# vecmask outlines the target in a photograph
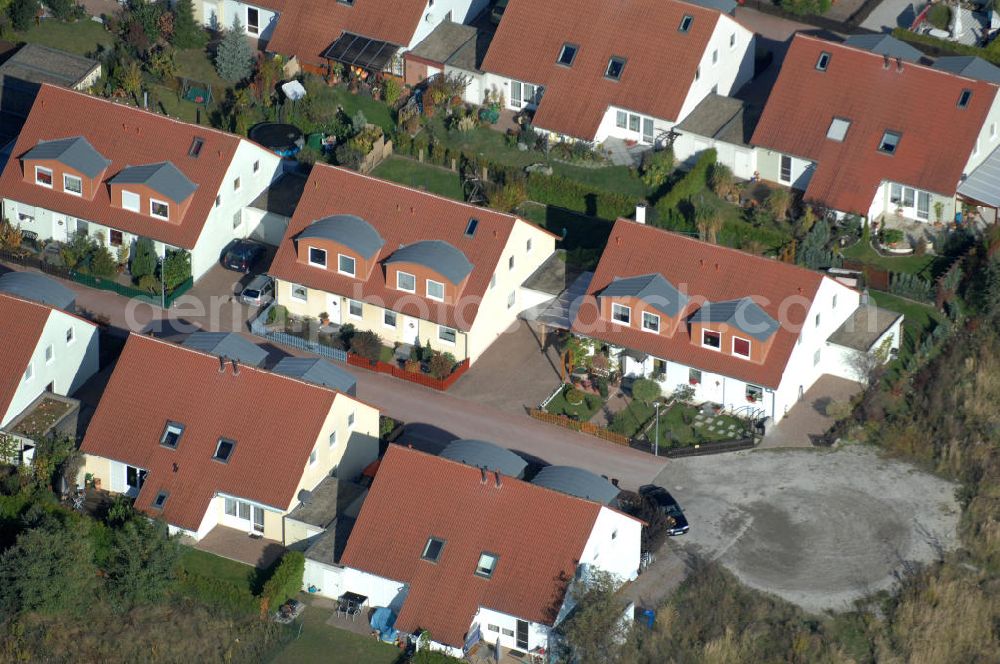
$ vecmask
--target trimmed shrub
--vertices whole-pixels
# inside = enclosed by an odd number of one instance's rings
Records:
[[[657,400],[661,395],[662,391],[659,383],[649,379],[640,378],[634,381],[632,388],[632,397],[647,404]]]
[[[943,30],[948,30],[951,17],[951,10],[949,6],[943,3],[936,3],[931,6],[926,16],[926,20],[936,28]]]
[[[571,179],[558,176],[548,176],[538,173],[530,173],[527,180],[527,195],[529,199],[541,203],[585,214],[589,216],[612,220],[631,214],[634,210],[638,199],[627,195],[613,192],[596,191]]]
[[[670,216],[670,210],[676,211],[678,206],[681,202],[702,191],[707,187],[709,171],[718,159],[715,149],[709,149],[702,152],[693,168],[686,174],[656,203],[655,208],[661,221]]]
[[[305,562],[303,553],[296,551],[288,551],[282,558],[270,579],[264,585],[262,592],[262,607],[265,611],[275,609],[287,600],[298,594],[302,588]]]
[[[431,375],[440,380],[442,380],[451,374],[455,364],[455,358],[449,354],[445,353],[435,353],[429,361],[429,368]]]
[[[880,232],[882,244],[889,245],[898,243],[903,241],[905,235],[902,230],[894,228],[886,228]]]
[[[137,282],[141,282],[142,277],[155,274],[157,259],[152,240],[145,238],[141,238],[137,240],[134,256],[133,255],[130,270],[132,276]]]
[[[370,361],[378,361],[381,355],[382,342],[378,334],[373,331],[366,330],[356,333],[349,340],[351,352]]]

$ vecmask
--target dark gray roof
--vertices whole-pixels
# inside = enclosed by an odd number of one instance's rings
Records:
[[[0,277],[0,291],[20,298],[37,302],[62,310],[71,311],[75,308],[75,293],[55,280],[45,275],[32,272],[8,272]]]
[[[613,485],[607,480],[589,471],[580,468],[568,466],[549,466],[542,469],[531,483],[575,496],[604,504],[609,504],[619,495],[619,489]]]
[[[680,292],[667,280],[659,273],[644,275],[614,280],[601,292],[601,296],[614,297],[623,297],[628,296],[635,297],[665,314],[672,317],[678,315],[688,303],[689,299],[686,295]]]
[[[467,71],[478,71],[492,38],[492,32],[481,31],[475,27],[448,21],[443,21],[426,37],[407,54],[433,62],[448,65]]]
[[[314,221],[298,235],[298,240],[312,238],[329,240],[345,246],[353,250],[366,259],[370,259],[377,255],[384,245],[384,241],[372,225],[363,219],[354,215],[346,214],[340,214],[327,217]]]
[[[98,176],[112,162],[105,158],[82,136],[46,141],[41,141],[23,155],[22,159],[49,159],[58,161],[66,166],[91,178]]]
[[[913,62],[919,62],[923,56],[922,52],[907,43],[885,34],[860,34],[849,36],[845,41],[846,45],[865,50],[892,58],[899,58]]]
[[[996,207],[1000,207],[1000,148],[997,148],[958,185],[958,193],[977,202]]]
[[[282,175],[261,192],[259,196],[251,203],[250,207],[281,216],[291,218],[303,193],[307,179],[298,173],[289,172]]]
[[[741,299],[719,302],[710,302],[705,304],[689,318],[690,322],[725,323],[761,341],[770,338],[779,327],[779,323],[775,320],[750,298],[746,297]]]
[[[733,14],[737,5],[736,0],[686,0],[688,3],[719,11],[726,14]]]
[[[109,181],[115,184],[141,184],[147,186],[170,200],[178,203],[188,199],[197,190],[197,185],[193,182],[169,161],[137,166],[126,166]]]
[[[0,80],[7,76],[39,84],[48,83],[74,89],[101,66],[98,61],[35,43],[27,43],[0,66]]]
[[[939,58],[933,63],[933,68],[974,79],[1000,84],[1000,68],[978,57],[972,56],[948,56]]]
[[[462,252],[449,243],[439,240],[424,240],[400,248],[387,259],[386,263],[404,262],[417,264],[433,269],[454,284],[460,283],[472,271],[473,266]]]
[[[274,366],[273,372],[330,388],[352,395],[356,392],[356,378],[350,373],[326,360],[319,358],[307,358],[285,357]]]
[[[872,305],[861,305],[853,313],[826,341],[862,352],[868,352],[879,339],[901,318],[902,314]]]
[[[715,139],[735,145],[748,145],[760,111],[751,109],[742,101],[734,98],[711,93],[705,97],[677,127],[679,131]]]
[[[194,332],[182,342],[182,346],[221,357],[238,360],[242,364],[258,367],[262,365],[268,354],[267,352],[238,333],[214,332]]]
[[[509,450],[487,441],[472,439],[454,440],[441,452],[440,456],[472,466],[492,471],[498,471],[504,475],[521,479],[528,463],[522,458]]]

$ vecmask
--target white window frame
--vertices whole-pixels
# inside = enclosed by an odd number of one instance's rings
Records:
[[[304,302],[308,300],[308,288],[300,284],[290,283],[290,297],[293,299]],[[302,294],[297,293],[300,289]]]
[[[416,275],[397,269],[396,289],[408,293],[415,293],[416,283]],[[405,288],[401,283],[401,277],[408,277],[412,282],[412,288]]]
[[[315,465],[318,456],[315,448],[311,450],[308,461],[308,465],[311,466]]]
[[[444,283],[427,278],[425,287],[426,289],[426,296],[430,299],[443,302],[445,294],[445,287]],[[439,297],[431,293],[432,284],[440,288],[441,296]]]
[[[328,253],[326,249],[312,246],[307,246],[307,260],[309,265],[326,269],[328,262]],[[318,252],[322,252],[323,259],[322,263],[313,260],[313,251]]]
[[[347,425],[348,429],[352,429],[355,423],[356,419],[356,410],[352,410],[349,414],[347,420]]]
[[[242,225],[242,210],[237,210],[233,216],[233,225],[232,227],[234,230],[238,228]]]
[[[457,345],[457,329],[442,325],[438,325],[438,340],[442,343],[451,346]],[[454,339],[449,339],[444,336],[444,331],[450,331]]]
[[[52,364],[55,360],[55,350],[53,343],[46,346],[44,353],[46,365]]]
[[[328,445],[331,449],[336,447],[337,443],[337,431],[335,430],[329,435],[329,443]]]
[[[743,337],[733,336],[731,344],[732,354],[737,357],[748,359],[752,356],[752,341]],[[737,353],[736,346],[737,341],[742,341],[746,342],[748,346],[747,350],[748,350],[747,354]]]
[[[389,309],[384,309],[383,314],[383,326],[387,328],[393,329],[397,329],[398,320],[398,316],[396,312]],[[390,324],[387,319],[391,315],[393,319],[393,323]]]
[[[158,219],[169,220],[170,206],[168,202],[152,198],[149,199],[149,215]],[[166,215],[161,215],[155,212],[154,211],[154,205],[158,204],[166,207]]]
[[[39,185],[50,189],[54,187],[54,174],[52,169],[35,165],[35,183]],[[47,173],[49,177],[49,183],[42,182],[38,178],[40,172],[43,173]]]
[[[81,197],[83,196],[83,181],[81,177],[65,173],[63,175],[63,191],[68,194]],[[67,185],[67,183],[72,180],[78,182],[80,188],[79,192],[70,190]]]
[[[628,113],[623,110],[616,110],[616,128],[627,129],[628,123]]]
[[[643,330],[659,334],[661,327],[661,317],[645,310],[642,314],[642,320],[641,324]],[[655,329],[647,325],[647,317],[655,319]]]
[[[813,367],[818,366],[821,360],[821,348],[817,348],[814,353],[813,362]]]
[[[721,352],[722,348],[721,347],[722,337],[722,333],[714,330],[706,329],[702,329],[701,342],[702,347]],[[709,334],[717,336],[719,340],[718,346],[715,346],[705,343],[706,335],[710,335]]]
[[[818,313],[815,316],[815,327],[819,328],[821,321],[821,315],[822,314]]]
[[[66,345],[68,346],[73,344],[76,340],[75,329],[71,326],[66,329]]]
[[[526,242],[526,253],[530,253],[532,250],[532,238],[528,238]]]
[[[493,553],[484,551],[481,554],[477,562],[475,574],[483,578],[491,578],[497,566],[499,557],[498,555]],[[489,565],[488,567],[483,565],[484,558],[488,559]]]
[[[247,6],[245,20],[246,30],[247,34],[256,36],[260,34],[260,12],[259,8]],[[250,12],[253,11],[257,13],[257,21],[256,25],[251,25],[250,18]]]
[[[134,192],[122,188],[121,193],[121,205],[123,209],[134,212],[139,213],[141,209],[141,196]],[[129,205],[128,201],[132,200],[134,197],[135,205]]]
[[[513,307],[516,301],[516,291],[512,291],[508,294],[507,305],[508,310]]]
[[[348,299],[348,314],[351,318],[358,319],[363,319],[364,311],[364,306],[363,302],[356,300]],[[360,309],[360,314],[354,314],[353,307],[356,303]]]
[[[793,158],[789,155],[780,155],[779,160],[779,182],[787,184],[790,184],[792,180],[793,168],[794,167]],[[783,174],[784,169],[783,164],[787,158],[788,164],[788,177],[784,179]]]
[[[351,277],[355,277],[357,273],[356,268],[357,270],[356,260],[354,257],[343,254],[338,254],[338,273]],[[343,269],[343,262],[346,260],[351,262],[352,270],[348,271]]]
[[[237,192],[242,188],[241,179],[238,175],[233,181],[233,192]]]
[[[625,326],[631,326],[631,307],[623,304],[613,302],[611,306],[611,319],[612,323]],[[624,310],[625,314],[625,320],[621,320],[616,317],[616,312],[621,310]]]
[[[31,380],[34,376],[33,366],[33,362],[29,362],[27,366],[23,375],[23,382],[27,382]]]
[[[491,277],[489,288],[491,291],[496,285],[496,279],[497,281],[496,273],[494,273]]]

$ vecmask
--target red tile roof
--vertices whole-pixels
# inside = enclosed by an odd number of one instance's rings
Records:
[[[602,505],[504,476],[498,489],[491,474],[483,484],[480,469],[408,448],[390,444],[340,560],[343,565],[409,584],[409,591],[395,625],[404,632],[427,628],[436,642],[460,647],[479,607],[485,607],[527,620],[551,625],[564,596],[566,581],[572,578]],[[498,560],[493,576],[487,580],[474,574],[482,552],[496,553]],[[446,540],[439,560],[435,564],[420,558],[430,536]]]
[[[806,192],[806,198],[841,211],[867,215],[881,181],[887,180],[945,195],[953,195],[998,90],[996,85],[904,61],[900,73],[894,60],[886,70],[883,55],[799,34],[793,40],[751,141],[754,145],[818,162]],[[887,155],[877,150],[886,129],[903,134],[894,155]],[[849,119],[851,123],[843,142],[826,138],[833,117]],[[973,92],[967,108],[958,108],[958,99],[965,88]],[[826,71],[817,70],[816,65],[822,51],[831,55]]]
[[[427,7],[427,0],[357,0],[351,5],[333,0],[322,2],[299,0],[291,0],[282,3],[277,25],[267,47],[267,51],[288,56],[296,56],[300,62],[311,64],[325,64],[322,54],[344,31],[381,41],[385,41],[404,47],[408,47]]]
[[[291,505],[310,454],[336,398],[347,398],[333,390],[244,365],[235,376],[230,365],[221,373],[219,358],[160,340],[134,334],[129,337],[87,431],[81,449],[84,453],[114,460],[149,470],[135,506],[155,516],[161,513],[150,506],[161,489],[170,492],[161,516],[169,523],[192,531],[198,528],[212,499],[218,491],[285,510]],[[167,420],[182,424],[185,429],[175,450],[159,445]],[[227,464],[212,460],[220,436],[237,442]]]
[[[37,346],[51,312],[51,307],[0,293],[0,331],[3,341],[3,351],[0,355],[0,419],[5,415],[21,383],[28,364]]]
[[[778,387],[808,309],[823,278],[819,273],[792,265],[700,241],[624,219],[618,219],[572,327],[574,332],[606,341],[614,345],[637,350],[663,359],[770,388]],[[686,316],[706,301],[718,302],[750,297],[780,324],[764,363],[759,364],[692,344],[687,325],[679,326],[673,337],[658,335],[600,320],[596,296],[615,279],[644,275],[658,272],[694,302],[682,316]]]
[[[485,294],[517,218],[513,216],[470,205],[335,167],[315,166],[269,272],[272,276],[316,289],[378,304],[402,313],[464,330],[470,329],[478,313],[480,299]],[[298,262],[294,238],[312,222],[334,214],[348,214],[360,217],[374,227],[385,242],[376,260],[380,262],[401,246],[424,240],[443,240],[461,251],[473,265],[458,307],[388,288],[381,266],[377,266],[365,282],[327,270],[315,268]],[[465,237],[465,231],[471,216],[479,220],[474,237]]]
[[[202,126],[189,124],[160,115],[55,86],[43,84],[0,179],[0,189],[5,197],[27,204],[90,220],[134,234],[159,240],[173,246],[189,249],[194,247],[221,187],[222,181],[240,142],[239,137]],[[198,186],[181,223],[169,223],[112,206],[109,187],[101,185],[92,201],[24,181],[20,157],[40,141],[74,137],[84,136],[95,149],[112,162],[104,174],[105,180],[110,179],[125,167],[169,161]],[[187,156],[195,136],[204,141],[199,158]]]
[[[701,59],[721,14],[717,11],[674,0],[579,0],[569,5],[563,0],[510,0],[482,65],[483,71],[546,87],[533,121],[538,127],[592,141],[607,110],[611,105],[666,120],[677,120]],[[624,57],[627,61],[619,82],[604,77],[611,56]],[[565,42],[580,46],[571,68],[556,63]],[[685,14],[694,18],[687,34],[677,30]]]

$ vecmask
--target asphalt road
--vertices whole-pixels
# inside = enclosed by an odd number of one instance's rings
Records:
[[[955,485],[903,462],[879,458],[872,448],[852,446],[837,450],[763,450],[671,461],[656,480],[669,489],[681,504],[692,526],[689,533],[671,541],[690,553],[719,561],[749,586],[781,596],[811,612],[848,610],[855,599],[892,586],[898,573],[917,563],[931,561],[956,544],[960,509],[954,498]]]

